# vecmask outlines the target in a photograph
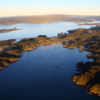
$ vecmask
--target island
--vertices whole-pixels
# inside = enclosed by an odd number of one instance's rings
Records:
[[[21,30],[15,27],[11,29],[2,29],[1,28],[0,33],[4,33],[14,31],[19,30]]]

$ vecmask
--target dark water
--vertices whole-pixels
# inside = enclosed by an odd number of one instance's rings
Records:
[[[61,45],[52,45],[50,46],[42,46],[32,51],[23,53],[23,56],[19,61],[12,64],[8,67],[1,71],[0,72],[0,99],[3,100],[76,100],[99,100],[100,98],[98,97],[88,95],[84,89],[73,84],[71,79],[76,70],[76,66],[77,62],[81,61],[85,62],[90,60],[86,58],[86,54],[87,56],[88,52],[81,52],[83,53],[78,52],[78,49],[69,50],[60,46]]]

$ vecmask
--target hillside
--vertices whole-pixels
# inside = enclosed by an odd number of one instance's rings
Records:
[[[92,20],[100,21],[100,16],[87,16],[84,18]]]
[[[76,21],[74,22],[86,21],[86,22],[91,20],[87,19],[77,16],[63,15],[45,15],[43,16],[25,16],[11,17],[6,17],[2,18],[4,17],[0,18],[0,24],[3,25],[9,25],[23,23],[46,23],[50,22],[65,21],[73,21],[71,22]]]

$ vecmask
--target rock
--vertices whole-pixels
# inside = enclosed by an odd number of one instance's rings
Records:
[[[85,50],[83,49],[79,49],[79,52],[83,52]]]
[[[92,58],[93,56],[93,54],[88,54],[87,56],[88,58]]]
[[[78,85],[82,86],[86,86],[86,85],[88,82],[89,81],[87,73],[79,75],[74,75],[72,79],[73,82]]]
[[[0,41],[0,45],[6,45],[11,44],[11,43],[16,41],[16,39],[12,39],[8,40]]]
[[[100,63],[100,58],[98,59],[95,60],[96,63]]]
[[[94,94],[100,96],[100,84],[96,84],[94,85],[89,89],[89,93]]]
[[[9,64],[6,60],[2,60],[1,58],[0,63],[0,67],[5,67],[9,65]]]
[[[4,67],[0,66],[0,70],[4,69],[2,68]]]
[[[82,46],[81,44],[76,46],[79,48],[83,47]]]
[[[38,35],[38,37],[42,37],[47,38],[47,36],[45,35]]]
[[[78,46],[74,45],[70,45],[66,48],[70,49],[74,49]]]

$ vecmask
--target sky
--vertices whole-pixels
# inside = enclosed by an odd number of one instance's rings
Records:
[[[54,14],[58,14],[75,15],[100,15],[100,0],[0,0],[0,16],[16,16],[37,15],[43,15]]]

